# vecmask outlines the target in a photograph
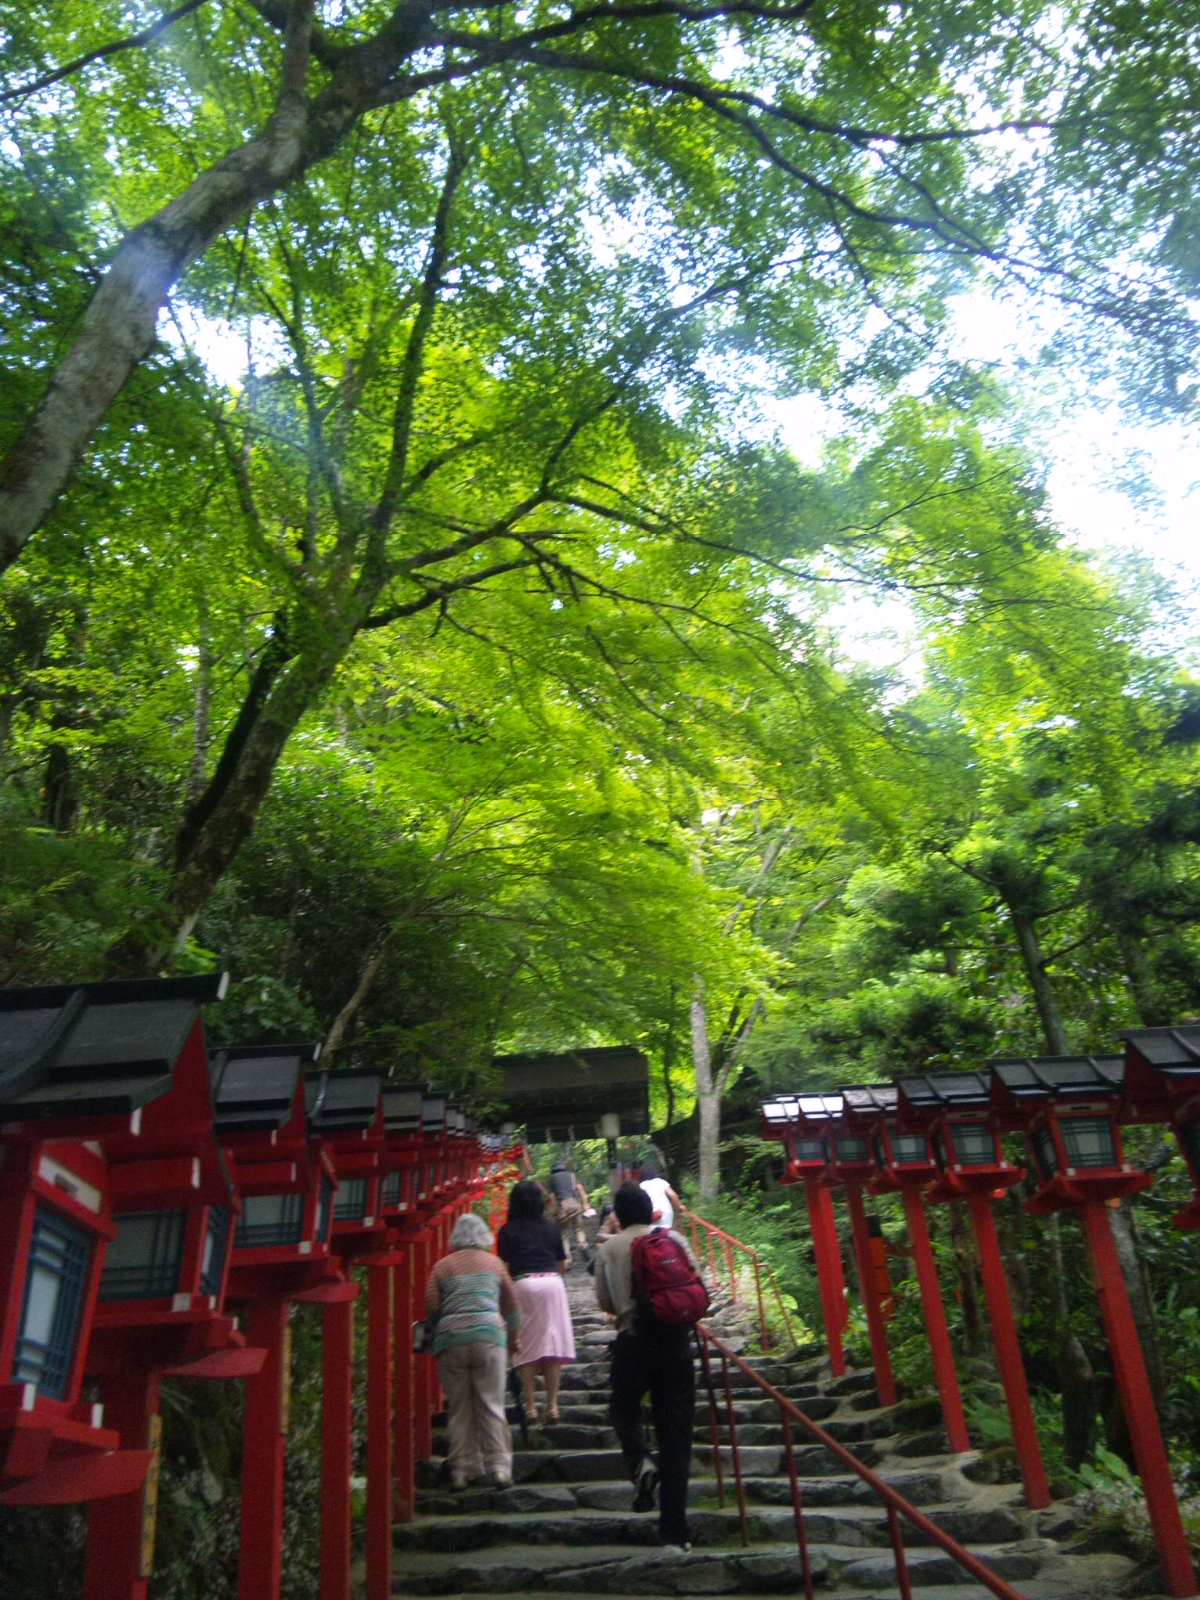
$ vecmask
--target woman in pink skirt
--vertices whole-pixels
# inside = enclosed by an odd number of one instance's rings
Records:
[[[532,1418],[536,1413],[535,1375],[542,1375],[546,1400],[542,1423],[558,1423],[558,1395],[561,1365],[575,1359],[575,1346],[568,1302],[562,1276],[568,1265],[560,1231],[544,1214],[545,1194],[538,1183],[524,1180],[511,1189],[508,1219],[497,1235],[497,1252],[513,1279],[521,1320],[520,1344],[516,1362],[523,1386],[526,1409]]]

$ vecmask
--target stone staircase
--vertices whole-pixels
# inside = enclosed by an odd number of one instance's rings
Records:
[[[672,1557],[658,1547],[656,1515],[631,1513],[631,1491],[606,1415],[610,1324],[595,1305],[591,1279],[578,1270],[567,1279],[580,1360],[564,1370],[559,1425],[538,1431],[514,1456],[514,1485],[506,1490],[479,1488],[452,1494],[437,1487],[441,1459],[422,1464],[417,1518],[396,1530],[396,1595],[539,1595],[545,1597],[742,1596],[804,1593],[776,1407],[736,1370],[731,1384],[748,1508],[750,1544],[742,1542],[726,1428],[719,1434],[726,1485],[726,1506],[719,1508],[708,1409],[700,1383],[690,1497],[693,1549]],[[831,1381],[819,1360],[801,1358],[754,1361],[757,1371],[1028,1600],[1115,1600],[1135,1564],[1112,1554],[1065,1553],[1049,1533],[1073,1530],[1068,1506],[1031,1514],[1021,1504],[1018,1484],[982,1485],[967,1477],[975,1456],[904,1456],[895,1409],[878,1408],[869,1371]],[[894,1600],[898,1593],[885,1512],[866,1485],[796,1429],[796,1455],[803,1482],[806,1527],[815,1583],[838,1600]],[[990,1594],[914,1528],[904,1526],[913,1593],[945,1600],[983,1600]],[[709,1320],[715,1332],[737,1348],[747,1342],[737,1308],[718,1301]],[[444,1432],[437,1430],[434,1450],[444,1449]]]

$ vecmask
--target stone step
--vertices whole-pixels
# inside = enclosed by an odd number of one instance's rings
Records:
[[[540,1451],[517,1449],[513,1456],[513,1478],[518,1483],[554,1481],[576,1483],[623,1480],[626,1474],[619,1450]],[[749,1446],[739,1451],[742,1472],[747,1476],[773,1476],[781,1470],[782,1452],[778,1446]],[[442,1466],[441,1458],[433,1458],[418,1465],[417,1479],[419,1487],[434,1488]],[[693,1461],[698,1476],[712,1470],[713,1449],[707,1445],[693,1448]],[[723,1469],[732,1474],[731,1451],[722,1448],[721,1457]],[[808,1464],[804,1463],[802,1469],[808,1472]]]
[[[800,1569],[794,1541],[744,1547],[698,1548],[681,1555],[647,1547],[630,1553],[627,1533],[620,1542],[586,1548],[529,1543],[446,1555],[410,1549],[398,1563],[393,1593],[426,1595],[542,1593],[553,1590],[580,1590],[609,1595],[644,1595],[794,1593],[800,1589]],[[887,1593],[895,1580],[892,1552],[864,1551],[862,1547],[815,1543],[808,1546],[814,1579],[840,1593],[846,1588]],[[987,1547],[974,1552],[993,1572],[1013,1583],[1036,1576],[1046,1553],[1036,1539],[1014,1547]],[[961,1568],[939,1549],[911,1549],[907,1558],[914,1592],[963,1584]]]
[[[453,1516],[467,1513],[513,1515],[580,1508],[600,1511],[628,1511],[632,1489],[623,1479],[571,1485],[563,1482],[524,1482],[506,1490],[473,1487],[458,1493],[434,1490],[424,1491],[418,1496],[418,1513]],[[799,1479],[805,1508],[872,1504],[875,1496],[863,1481],[853,1476],[806,1476]],[[940,1502],[946,1496],[942,1473],[936,1470],[880,1470],[879,1477],[917,1506]],[[758,1477],[743,1477],[746,1500],[753,1505],[790,1507],[790,1486],[785,1476]],[[715,1477],[696,1475],[689,1483],[689,1505],[716,1504],[719,1486]],[[733,1505],[733,1480],[726,1485],[726,1503]]]
[[[563,1368],[559,1386],[564,1397],[599,1396],[606,1393],[610,1383],[610,1369],[607,1361],[600,1363],[581,1361]],[[814,1383],[791,1377],[767,1380],[789,1399],[803,1409],[807,1400],[826,1400],[825,1392]],[[730,1374],[729,1388],[735,1400],[766,1400],[770,1398],[761,1387],[738,1371]],[[725,1388],[719,1368],[713,1368],[714,1389],[723,1398]],[[703,1369],[696,1365],[696,1384],[698,1392],[706,1389]],[[830,1403],[836,1408],[837,1399]]]
[[[511,1545],[518,1530],[521,1543],[588,1547],[624,1543],[654,1547],[658,1541],[656,1516],[630,1513],[631,1489],[625,1486],[621,1507],[611,1510],[582,1509],[577,1504],[523,1514],[515,1526],[511,1515],[464,1511],[454,1516],[425,1516],[395,1529],[396,1550],[454,1553]],[[805,1511],[806,1536],[811,1543],[867,1548],[888,1546],[889,1534],[885,1508],[873,1503]],[[1028,1532],[1027,1519],[1008,1507],[924,1506],[932,1522],[966,1546],[1006,1544],[1021,1541]],[[689,1513],[692,1541],[697,1548],[732,1546],[739,1541],[740,1515],[729,1497],[725,1508],[699,1507]],[[746,1514],[751,1543],[784,1543],[795,1535],[791,1505],[784,1507],[750,1507]],[[931,1545],[931,1536],[917,1528],[905,1528],[905,1544],[915,1548]]]
[[[530,1448],[556,1450],[600,1450],[618,1448],[610,1424],[585,1425],[565,1420],[559,1423],[540,1426],[535,1423],[529,1426]],[[782,1447],[782,1432],[778,1422],[744,1422],[737,1425],[736,1433],[739,1447],[774,1445]],[[864,1441],[859,1429],[835,1421],[825,1423],[827,1431],[840,1442],[856,1444]],[[698,1407],[693,1428],[693,1440],[697,1446],[711,1440],[711,1425],[706,1407]],[[435,1429],[433,1439],[435,1453],[444,1454],[447,1446],[447,1435],[444,1429]],[[729,1442],[730,1430],[723,1413],[718,1421],[718,1437],[724,1444]],[[509,1422],[517,1429],[516,1416],[510,1413]]]

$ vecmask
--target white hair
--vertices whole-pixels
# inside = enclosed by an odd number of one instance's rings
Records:
[[[476,1248],[490,1251],[493,1246],[493,1233],[483,1218],[473,1213],[466,1213],[458,1220],[451,1234],[449,1244],[450,1249]]]

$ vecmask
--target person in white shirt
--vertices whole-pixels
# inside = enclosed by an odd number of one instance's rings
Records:
[[[653,1220],[655,1224],[670,1229],[674,1226],[675,1208],[683,1204],[665,1178],[659,1175],[657,1164],[653,1160],[642,1164],[642,1176],[640,1187],[650,1196],[654,1213]]]

